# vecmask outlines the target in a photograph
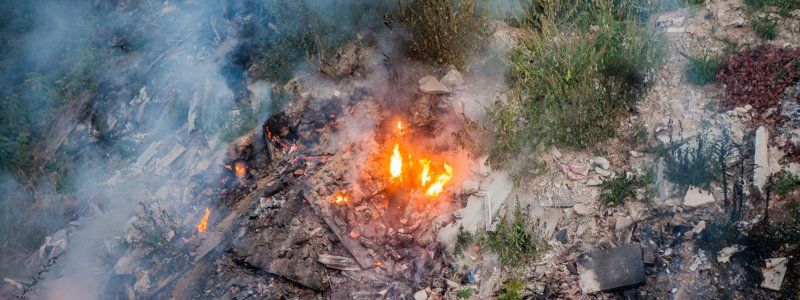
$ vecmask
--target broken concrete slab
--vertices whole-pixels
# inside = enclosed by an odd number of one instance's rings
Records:
[[[703,192],[700,188],[694,187],[690,187],[686,194],[684,198],[684,206],[695,208],[714,202],[714,196],[709,192]]]
[[[761,287],[777,291],[780,290],[782,283],[786,273],[788,260],[786,257],[767,259],[764,268],[762,268],[762,272],[764,279],[762,283],[761,282]]]
[[[612,248],[599,250],[583,254],[577,258],[577,262],[579,275],[579,284],[583,293],[588,294],[620,287],[638,284],[644,282],[644,267],[641,247],[637,245],[631,244]]]
[[[665,175],[666,167],[666,163],[664,157],[659,158],[655,165],[654,180],[656,187],[659,199],[662,203],[675,194],[675,187],[672,183],[667,180]]]
[[[770,170],[769,165],[769,159],[768,146],[769,134],[764,126],[760,126],[756,131],[754,143],[754,162],[753,181],[755,186],[763,193],[763,188],[767,181],[767,178]]]
[[[418,81],[420,91],[424,93],[432,93],[436,94],[441,93],[449,93],[450,91],[448,87],[443,84],[437,79],[433,76],[429,75],[422,78]]]
[[[464,84],[464,79],[461,73],[456,70],[452,69],[448,71],[444,77],[442,77],[441,82],[449,87],[454,88],[456,88]]]

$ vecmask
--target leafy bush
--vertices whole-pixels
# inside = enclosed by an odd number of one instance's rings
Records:
[[[465,231],[463,227],[459,227],[459,232],[457,236],[457,242],[454,251],[456,255],[460,255],[469,245],[474,242],[474,236],[470,231]]]
[[[456,296],[459,299],[469,299],[475,293],[475,289],[468,287],[464,287],[466,288],[461,288],[461,289],[457,291]]]
[[[485,234],[482,238],[483,243],[491,250],[498,253],[500,262],[506,266],[515,267],[520,266],[530,261],[546,249],[546,243],[539,237],[537,233],[531,230],[527,215],[522,213],[518,202],[513,214],[513,219],[508,223],[505,217],[500,221],[494,233],[490,234]]]
[[[570,25],[560,25],[547,17],[550,13],[541,16],[542,28],[535,30],[510,56],[511,78],[517,90],[511,93],[506,101],[497,103],[489,113],[494,134],[498,141],[493,153],[493,158],[508,158],[532,146],[552,144],[572,148],[585,148],[614,135],[620,115],[626,110],[632,108],[647,86],[649,75],[660,62],[663,40],[653,34],[645,24],[636,18],[628,17],[620,18],[612,12],[612,3],[599,1],[607,6],[598,6],[589,12],[582,12]],[[597,25],[590,28],[582,23]]]
[[[800,78],[800,49],[784,48],[778,48],[770,46],[762,46],[725,57],[721,62],[718,77],[719,82],[724,85],[724,100],[721,104],[726,109],[731,109],[749,104],[760,113],[764,113],[767,109],[777,106],[783,91],[794,82],[796,78]]]
[[[719,68],[719,62],[717,57],[706,54],[704,54],[697,56],[685,56],[689,61],[685,71],[685,75],[690,84],[702,86],[715,81]]]
[[[405,0],[398,1],[400,8],[400,19],[408,29],[408,48],[410,56],[424,62],[433,63],[443,66],[453,65],[458,68],[463,68],[471,54],[478,49],[487,32],[486,28],[485,19],[476,9],[476,0]]]
[[[785,195],[787,194],[800,184],[800,178],[794,175],[787,171],[783,170],[778,173],[772,176],[772,181],[770,187],[775,192],[780,195]]]

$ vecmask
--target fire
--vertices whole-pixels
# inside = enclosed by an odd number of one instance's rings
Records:
[[[242,178],[245,176],[246,172],[246,167],[244,163],[242,162],[236,162],[234,166],[234,171],[237,177]]]
[[[422,167],[422,170],[420,176],[421,186],[426,186],[429,181],[430,183],[431,177],[429,173],[430,173],[430,162],[432,162],[428,159],[420,159],[419,162]]]
[[[207,226],[208,219],[210,216],[211,212],[209,208],[206,208],[205,211],[204,215],[201,220],[197,225],[196,228],[198,232],[203,232],[206,230]]]
[[[341,191],[335,195],[333,200],[334,204],[341,205],[343,205],[349,203],[350,199],[348,195]]]
[[[396,126],[398,130],[402,131],[404,127],[403,126],[402,121],[399,121],[398,119],[397,124]]]
[[[392,180],[398,179],[402,180],[402,177],[403,161],[399,151],[399,144],[395,144],[392,155],[390,161],[390,172]]]
[[[428,187],[425,194],[430,197],[435,197],[439,195],[443,190],[445,184],[449,181],[453,174],[453,168],[449,164],[445,163],[444,164],[445,173],[440,174],[437,178],[435,182]]]

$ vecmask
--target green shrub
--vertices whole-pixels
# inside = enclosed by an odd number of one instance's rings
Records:
[[[497,253],[500,261],[504,266],[515,267],[523,265],[537,256],[546,249],[547,245],[530,227],[531,225],[526,214],[522,213],[518,202],[513,214],[513,219],[509,223],[505,217],[499,222],[494,233],[487,233],[482,238],[482,242],[491,250]]]
[[[410,56],[424,62],[445,66],[452,65],[458,68],[463,68],[471,55],[478,49],[487,32],[485,18],[476,10],[476,0],[405,0],[398,1],[400,8],[400,19],[408,29],[408,51]]]
[[[579,25],[558,25],[546,17],[542,18],[542,28],[534,31],[510,56],[511,80],[517,89],[509,94],[509,98],[496,104],[489,113],[493,131],[498,142],[493,152],[493,158],[510,157],[525,149],[540,145],[557,145],[572,148],[584,148],[589,147],[615,134],[620,115],[625,111],[632,108],[641,96],[655,67],[661,62],[663,40],[653,34],[645,24],[634,18],[619,19],[606,5],[581,16],[581,21],[571,22]],[[579,24],[584,22],[597,24],[592,30]]]
[[[522,300],[522,294],[524,287],[523,283],[517,279],[510,279],[504,283],[498,293],[498,300]]]
[[[716,76],[719,70],[719,59],[715,56],[711,56],[707,54],[696,56],[685,56],[689,61],[686,67],[685,72],[688,82],[695,85],[702,86],[715,81],[716,80]]]
[[[777,19],[769,19],[769,17],[765,15],[755,15],[751,17],[751,23],[754,31],[761,37],[767,40],[773,40],[777,35],[777,28],[781,21]]]
[[[772,176],[772,181],[770,186],[771,190],[775,191],[778,195],[785,195],[787,194],[800,184],[800,178],[794,175],[787,171],[783,170],[778,173]]]
[[[469,299],[475,293],[475,289],[468,287],[464,287],[466,288],[462,288],[457,291],[456,296],[459,299]]]
[[[800,1],[794,0],[745,0],[744,2],[752,7],[756,9],[760,9],[769,6],[775,7],[778,9],[778,13],[784,15],[789,12],[795,9],[800,9]]]
[[[608,206],[616,206],[636,197],[636,191],[650,183],[652,176],[651,172],[646,172],[642,174],[628,176],[625,174],[617,174],[611,179],[604,181],[600,186],[601,190],[600,199],[599,197],[600,202]]]
[[[460,255],[469,245],[469,244],[473,243],[475,239],[473,234],[471,232],[467,231],[462,227],[459,227],[459,232],[457,236],[457,242],[454,251],[456,255]]]

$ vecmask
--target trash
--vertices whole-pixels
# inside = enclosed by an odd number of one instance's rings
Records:
[[[584,254],[578,257],[577,261],[579,276],[579,283],[582,291],[587,294],[640,283],[644,282],[644,267],[641,247],[637,245],[631,244],[612,248],[599,250]]]

